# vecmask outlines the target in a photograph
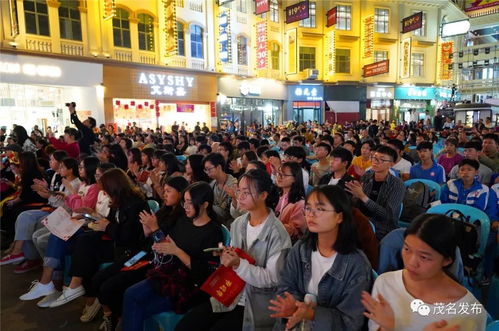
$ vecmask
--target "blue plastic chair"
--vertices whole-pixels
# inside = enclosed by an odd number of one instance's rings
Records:
[[[222,230],[223,236],[224,246],[229,246],[231,241],[231,239],[230,232],[226,226],[222,224]]]
[[[433,181],[425,179],[411,179],[404,182],[404,185],[407,187],[416,182],[420,182],[425,184],[429,187],[431,192],[435,192],[434,199],[435,201],[440,200],[441,192],[441,186],[437,183]]]
[[[486,330],[487,331],[499,331],[499,320],[495,320],[497,321],[494,321],[487,325]]]
[[[474,221],[478,220],[480,223],[480,246],[478,254],[482,257],[484,255],[488,237],[490,230],[490,221],[488,216],[482,211],[476,208],[469,206],[461,204],[450,203],[446,203],[432,207],[426,211],[429,215],[430,213],[437,214],[445,214],[452,210],[457,210],[461,212],[464,216],[469,217]]]
[[[180,162],[184,163],[187,159],[188,158],[184,155],[176,155],[177,160]]]
[[[151,212],[152,213],[154,214],[155,213],[160,209],[159,203],[157,201],[153,200],[149,200],[147,201]]]

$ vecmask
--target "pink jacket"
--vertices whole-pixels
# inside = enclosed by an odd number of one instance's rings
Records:
[[[97,184],[92,184],[86,189],[86,193],[81,195],[77,193],[78,194],[72,194],[66,197],[66,204],[73,210],[83,207],[87,207],[93,209],[95,209],[99,192],[100,190]],[[82,187],[80,187],[80,192]]]
[[[278,218],[283,224],[291,237],[298,238],[304,234],[302,229],[306,229],[306,223],[304,213],[304,209],[305,201],[301,200],[295,203],[288,203],[288,196],[283,194],[280,198],[275,210],[277,215],[278,212]]]

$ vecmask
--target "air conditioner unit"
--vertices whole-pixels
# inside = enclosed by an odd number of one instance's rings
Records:
[[[306,69],[306,79],[310,80],[314,80],[318,78],[319,72],[319,70],[317,69]]]

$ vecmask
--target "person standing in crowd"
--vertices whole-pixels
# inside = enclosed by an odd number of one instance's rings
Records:
[[[438,109],[434,118],[434,123],[433,121],[434,127],[437,132],[442,131],[443,127],[443,118],[440,109]]]
[[[97,139],[93,130],[96,126],[96,121],[93,117],[89,117],[82,123],[79,119],[77,115],[75,107],[77,106],[73,103],[68,106],[71,116],[71,122],[77,127],[80,132],[81,137],[79,141],[80,152],[90,155],[92,151],[91,150],[91,146],[93,146]]]
[[[357,182],[349,182],[345,183],[346,191],[358,200],[359,208],[369,219],[374,224],[376,231],[376,237],[380,240],[389,232],[397,227],[398,220],[405,189],[402,180],[390,174],[390,170],[397,156],[396,152],[388,146],[381,146],[376,149],[375,154],[371,157],[372,163],[372,171],[368,171],[361,179],[361,183]]]

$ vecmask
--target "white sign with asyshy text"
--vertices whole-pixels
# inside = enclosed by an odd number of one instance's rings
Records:
[[[193,87],[194,77],[190,76],[180,75],[149,73],[143,72],[139,74],[138,83],[140,84],[147,85],[151,87],[150,94],[153,96],[163,96],[161,95],[182,97],[186,95],[189,89]]]

